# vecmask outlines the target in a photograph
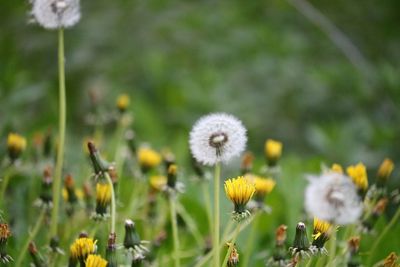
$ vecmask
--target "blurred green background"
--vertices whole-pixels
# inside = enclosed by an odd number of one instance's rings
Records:
[[[140,141],[150,142],[157,148],[168,146],[176,153],[180,162],[188,161],[187,135],[192,125],[202,114],[218,111],[229,112],[240,118],[248,129],[249,141],[248,147],[258,155],[262,155],[265,138],[280,139],[284,144],[283,175],[288,180],[282,185],[298,185],[297,191],[283,186],[283,193],[293,195],[289,202],[297,203],[297,208],[290,211],[290,224],[300,219],[302,198],[303,172],[318,172],[321,162],[328,164],[336,162],[346,165],[362,161],[368,166],[371,176],[384,157],[389,157],[399,164],[400,156],[400,0],[332,1],[322,0],[306,2],[301,0],[241,1],[122,1],[97,0],[82,2],[82,19],[77,26],[66,31],[66,65],[68,109],[67,168],[73,168],[74,159],[82,159],[82,139],[91,133],[84,120],[93,109],[89,95],[97,95],[102,110],[113,110],[117,94],[126,93],[131,95],[135,130]],[[0,120],[1,152],[5,152],[5,142],[8,131],[16,131],[32,137],[36,131],[44,131],[50,127],[56,133],[58,108],[57,57],[57,34],[28,23],[28,1],[0,1]],[[282,199],[275,197],[276,206],[280,206]],[[399,180],[392,179],[392,186],[399,185]],[[274,227],[279,223],[280,217],[276,215]],[[399,171],[395,170],[393,177],[398,178]],[[381,256],[389,251],[384,249]]]

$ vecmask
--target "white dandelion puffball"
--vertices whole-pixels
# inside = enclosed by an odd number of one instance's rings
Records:
[[[223,113],[216,113],[214,114],[206,115],[198,120],[194,125],[190,133],[190,138],[189,143],[191,152],[194,158],[199,162],[206,165],[214,165],[218,162],[228,162],[232,157],[240,155],[240,153],[244,151],[247,141],[246,130],[241,121],[231,115]]]
[[[341,225],[351,224],[357,221],[361,215],[363,210],[363,206],[360,197],[358,196],[356,187],[349,177],[336,172],[327,172],[318,177],[309,177],[310,182],[305,191],[305,207],[308,213],[315,217]]]
[[[31,12],[33,16],[35,21],[45,28],[50,29],[66,28],[74,26],[80,19],[80,0],[32,0],[32,10]]]

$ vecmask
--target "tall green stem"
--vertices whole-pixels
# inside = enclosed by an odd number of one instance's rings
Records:
[[[222,267],[223,267],[227,266],[227,262],[232,251],[235,245],[235,241],[236,241],[238,235],[239,235],[241,227],[241,225],[239,222],[236,227],[231,241],[230,240],[231,245],[229,245],[229,247],[225,257],[223,261]],[[244,265],[242,266],[246,266],[248,265]]]
[[[58,218],[58,213],[60,200],[61,188],[61,182],[63,162],[64,154],[65,136],[66,122],[66,99],[65,76],[65,67],[64,44],[64,34],[62,26],[58,32],[58,59],[59,81],[59,134],[57,154],[57,159],[55,172],[55,176],[53,186],[53,208],[51,216],[51,224],[50,233],[51,237],[57,236]]]
[[[35,237],[37,234],[39,230],[41,225],[42,225],[43,221],[46,211],[47,210],[43,209],[42,210],[31,233],[29,234],[27,239],[21,249],[17,260],[16,261],[15,267],[20,267],[24,259],[30,243]]]
[[[113,183],[108,172],[104,172],[106,173],[104,175],[111,188],[111,233],[116,233],[115,231],[116,213],[116,205],[114,188]]]
[[[7,168],[7,169],[4,173],[3,178],[1,181],[0,195],[1,205],[0,209],[3,209],[5,205],[4,197],[6,190],[7,187],[11,177],[13,176],[13,166],[11,166]]]
[[[219,197],[220,185],[220,171],[221,167],[219,162],[217,162],[215,166],[214,185],[214,221],[213,242],[213,252],[214,256],[213,261],[213,266],[215,267],[219,267],[220,261],[219,239],[220,223],[220,212],[219,201],[220,195]]]
[[[337,235],[336,226],[334,225],[333,224],[332,229],[334,229],[330,240],[329,252],[328,261],[328,266],[335,267],[334,262],[336,254],[336,245]]]
[[[256,213],[252,216],[254,216],[254,221],[250,230],[250,232],[247,238],[246,245],[246,249],[247,253],[245,253],[243,257],[242,266],[248,266],[249,261],[251,254],[250,254],[253,248],[254,240],[258,224],[259,220],[258,216],[258,213]]]
[[[174,262],[174,266],[176,267],[180,267],[180,263],[179,246],[178,230],[177,221],[176,214],[177,216],[176,207],[176,196],[172,195],[170,197],[169,195],[170,213],[172,226],[173,242],[174,256],[173,254]]]
[[[385,236],[388,232],[396,223],[399,220],[400,216],[400,207],[399,207],[396,212],[395,214],[390,221],[386,226],[374,243],[370,251],[370,254],[368,258],[368,265],[371,266],[372,264],[373,257],[375,254],[380,243]]]
[[[209,185],[208,180],[206,180],[201,182],[202,184],[202,188],[204,201],[205,203],[207,216],[208,222],[208,228],[211,233],[212,231],[212,221],[211,202],[210,195],[208,187]],[[212,233],[211,234],[212,236]]]

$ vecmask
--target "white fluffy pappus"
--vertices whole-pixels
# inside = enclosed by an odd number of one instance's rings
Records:
[[[32,8],[31,13],[35,21],[42,26],[47,29],[69,28],[75,25],[79,21],[81,16],[80,11],[80,0],[32,0]]]
[[[344,225],[353,223],[357,221],[361,215],[363,210],[363,205],[357,191],[356,187],[349,177],[336,172],[327,172],[318,177],[312,176],[308,177],[309,183],[305,191],[305,207],[307,212],[311,215],[320,219],[332,222],[339,225]]]
[[[247,141],[246,130],[241,121],[231,115],[223,113],[215,113],[201,117],[194,125],[190,133],[189,143],[191,152],[194,158],[199,162],[205,165],[214,165],[218,162],[228,162],[233,157],[240,155],[240,153],[244,151]]]

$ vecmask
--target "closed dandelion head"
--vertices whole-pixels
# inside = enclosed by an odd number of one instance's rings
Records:
[[[360,197],[358,196],[356,187],[349,177],[336,172],[323,173],[320,177],[309,177],[309,184],[305,191],[305,207],[307,212],[314,217],[341,225],[351,224],[357,221],[362,213],[363,207]]]
[[[153,175],[152,177],[151,175],[149,180],[151,188],[156,191],[163,191],[167,184],[167,177],[162,175]]]
[[[227,243],[228,249],[231,247],[232,247],[232,249],[229,255],[227,263],[227,267],[237,267],[239,264],[239,254],[237,250],[236,245],[233,243],[229,242]]]
[[[305,224],[303,222],[299,222],[296,227],[296,231],[295,238],[293,244],[293,245],[290,249],[290,250],[295,257],[309,256],[308,252],[310,251],[310,245],[307,237],[307,233]]]
[[[234,206],[233,217],[236,221],[240,221],[245,218],[249,216],[250,212],[246,209],[246,205],[250,200],[255,192],[255,188],[253,183],[252,183],[247,179],[245,179],[242,175],[237,178],[229,179],[225,181],[224,186],[227,197],[233,202]]]
[[[70,247],[70,260],[74,261],[75,262],[84,262],[89,255],[95,253],[97,249],[96,242],[97,244],[97,240],[93,240],[92,238],[88,238],[86,235],[82,235],[77,239],[76,239],[72,245]]]
[[[243,175],[251,172],[253,165],[254,157],[253,153],[249,152],[245,152],[242,158],[241,167],[241,171]]]
[[[394,164],[392,160],[388,158],[386,158],[381,164],[378,170],[377,177],[379,182],[381,183],[385,183],[391,174],[394,168]]]
[[[7,147],[9,156],[11,161],[13,162],[19,158],[22,153],[26,148],[27,143],[26,139],[22,136],[18,134],[14,133],[9,133],[7,140]]]
[[[106,267],[107,265],[107,261],[100,256],[98,255],[93,255],[93,254],[88,256],[85,263],[86,263],[85,267]]]
[[[234,117],[234,116],[222,113],[214,113],[200,118],[194,125],[190,133],[190,138],[189,142],[192,155],[197,161],[203,164],[212,166],[219,162],[228,162],[231,158],[239,155],[245,148],[247,140],[246,131],[241,121]]]
[[[324,244],[328,241],[331,235],[332,231],[334,231],[333,227],[329,222],[322,220],[319,219],[315,217],[315,219],[314,217],[312,240],[313,238],[312,244],[313,248],[318,252],[322,252],[326,253],[326,249],[324,248]]]
[[[75,25],[80,19],[80,0],[33,0],[31,13],[34,19],[38,24],[47,29],[69,28]]]
[[[146,147],[140,147],[137,153],[138,162],[143,172],[146,172],[158,166],[161,162],[162,158],[160,154],[154,150],[150,148]]]
[[[93,219],[98,220],[104,219],[108,217],[109,215],[107,212],[107,208],[109,205],[111,201],[111,193],[112,189],[110,184],[106,182],[98,182],[96,185],[96,210],[94,214],[92,215]]]
[[[125,235],[123,244],[126,249],[130,252],[132,253],[133,258],[144,258],[145,256],[149,251],[147,247],[144,245],[150,243],[147,241],[141,240],[139,235],[136,230],[135,224],[132,220],[128,219],[126,220],[125,221]]]
[[[331,170],[331,171],[336,172],[342,174],[344,173],[343,170],[342,166],[340,164],[334,163],[333,165],[332,163]]]
[[[391,252],[384,260],[382,265],[379,266],[386,267],[397,267],[400,265],[396,262],[398,262],[398,257],[395,252]]]
[[[11,232],[9,228],[8,224],[4,223],[0,223],[0,262],[3,262],[1,263],[6,264],[13,260],[12,257],[7,254],[6,249],[8,239],[11,235]]]
[[[349,166],[346,170],[348,175],[352,180],[359,190],[365,192],[368,187],[368,181],[366,169],[365,165],[361,163],[359,163],[356,165]]]
[[[275,166],[280,158],[281,157],[283,144],[280,142],[272,139],[268,139],[265,143],[264,150],[267,161],[269,166]]]
[[[126,111],[126,110],[129,106],[130,102],[130,98],[129,95],[125,94],[122,94],[118,96],[116,103],[116,105],[118,109],[121,113]]]

